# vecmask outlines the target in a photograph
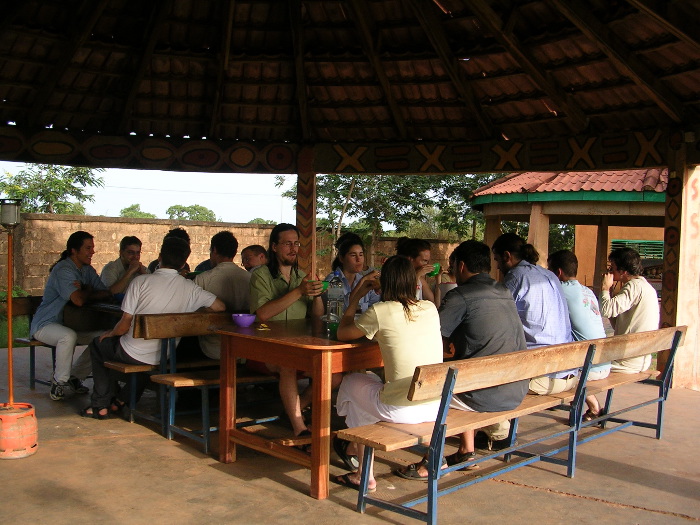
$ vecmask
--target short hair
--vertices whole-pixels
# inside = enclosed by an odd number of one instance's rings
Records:
[[[251,245],[241,250],[241,253],[246,252],[252,252],[252,254],[257,255],[263,255],[267,256],[267,252],[265,248],[263,246],[259,245]]]
[[[405,237],[401,237],[397,241],[396,247],[397,255],[413,258],[414,259],[418,257],[421,252],[432,249],[428,241],[422,239]]]
[[[575,254],[571,250],[563,249],[550,254],[547,261],[549,269],[555,273],[560,269],[565,276],[573,278],[577,276],[578,266],[578,260]]]
[[[188,234],[185,229],[180,227],[176,227],[168,231],[164,238],[173,237],[180,238],[184,240],[190,245],[190,238]]]
[[[619,271],[627,271],[630,275],[637,276],[643,274],[643,267],[640,255],[637,251],[628,247],[613,249],[610,253],[608,259],[614,263]]]
[[[238,241],[234,235],[229,231],[221,231],[211,237],[211,247],[216,249],[217,253],[222,256],[228,258],[234,258],[238,249]]]
[[[456,263],[461,261],[465,264],[470,273],[478,273],[489,272],[491,269],[491,252],[488,246],[481,242],[474,240],[468,240],[463,242],[453,250],[450,260],[454,259],[455,263],[454,271],[456,271]]]
[[[336,270],[337,268],[342,267],[341,257],[344,257],[350,250],[354,246],[361,245],[363,252],[365,248],[363,241],[357,234],[350,232],[344,234],[334,243],[337,250],[337,255],[331,264],[332,270]]]
[[[172,236],[164,238],[160,253],[161,263],[161,267],[169,268],[178,270],[184,266],[191,252],[190,245],[181,237]]]
[[[380,281],[382,294],[382,301],[398,301],[403,307],[405,316],[411,321],[410,306],[417,303],[416,295],[417,277],[414,267],[410,260],[404,256],[396,255],[388,258],[382,266],[380,277]]]
[[[124,236],[120,242],[120,251],[121,251],[125,250],[127,246],[133,245],[137,245],[140,247],[142,246],[142,242],[135,236]]]
[[[497,238],[492,247],[493,252],[500,257],[507,251],[516,258],[520,260],[524,260],[534,265],[539,259],[539,254],[533,245],[529,244],[523,239],[515,233],[510,232],[503,234]]]

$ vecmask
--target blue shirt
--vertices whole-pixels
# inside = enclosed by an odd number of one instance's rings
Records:
[[[573,279],[561,283],[562,287],[562,292],[566,300],[569,311],[569,316],[572,329],[572,336],[575,341],[579,341],[593,339],[605,338],[606,336],[598,301],[594,293],[587,287],[582,286],[577,280]],[[602,371],[611,367],[610,363],[605,363],[591,367],[591,371]]]
[[[337,275],[342,281],[344,289],[344,309],[347,309],[349,302],[349,298],[352,290],[360,281],[366,272],[356,274],[352,285],[341,270],[339,268],[327,275],[325,281],[331,281],[333,277]],[[373,290],[371,290],[360,299],[359,304],[360,309],[363,313],[372,305],[380,301],[382,297]],[[370,271],[374,271],[371,268]]]
[[[522,260],[505,275],[504,284],[510,291],[515,301],[517,310],[523,326],[527,348],[534,348],[548,345],[573,342],[567,304],[562,292],[559,280],[553,273],[546,269]],[[570,374],[575,374],[577,370],[569,370],[549,375],[553,377],[563,377]]]
[[[108,290],[101,280],[93,267],[89,265],[84,265],[80,268],[68,257],[55,265],[51,271],[44,292],[42,301],[33,318],[30,330],[32,336],[41,328],[52,323],[63,324],[63,309],[70,300],[70,296],[76,291],[75,281],[79,282],[83,287],[90,287],[95,290]]]

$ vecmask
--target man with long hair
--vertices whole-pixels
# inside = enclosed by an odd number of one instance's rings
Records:
[[[304,319],[308,315],[323,316],[324,306],[321,299],[322,285],[320,281],[308,280],[305,273],[298,268],[299,232],[298,228],[292,224],[282,223],[274,227],[270,236],[268,252],[268,264],[262,266],[252,273],[250,283],[250,312],[256,314],[259,321]],[[311,389],[307,387],[300,397],[297,384],[297,370],[265,364],[266,370],[279,374],[279,389],[283,405],[295,436],[310,436],[310,432],[302,416],[301,410],[311,403]]]
[[[56,363],[50,391],[51,400],[63,400],[67,393],[87,394],[89,390],[81,383],[91,372],[89,352],[82,352],[73,363],[76,344],[87,344],[101,331],[87,332],[78,332],[63,325],[63,309],[69,302],[77,306],[82,306],[87,302],[107,299],[111,294],[91,265],[92,257],[95,253],[93,235],[84,231],[77,231],[69,236],[66,247],[59,259],[51,268],[41,304],[33,318],[30,330],[31,337],[56,348]]]

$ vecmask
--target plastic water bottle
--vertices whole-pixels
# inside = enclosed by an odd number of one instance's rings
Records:
[[[327,292],[327,313],[342,316],[345,308],[345,296],[343,283],[336,270],[329,284]]]

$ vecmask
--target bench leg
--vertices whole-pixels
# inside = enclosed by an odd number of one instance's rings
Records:
[[[364,451],[360,483],[358,494],[357,511],[360,513],[365,513],[366,507],[365,497],[366,497],[368,486],[370,469],[373,463],[374,449],[368,446],[364,446]]]
[[[657,411],[656,434],[656,439],[660,440],[662,436],[663,420],[666,397],[664,396],[662,391],[664,387],[660,387],[660,396],[661,398],[657,405]]]
[[[210,436],[210,430],[211,426],[210,424],[209,401],[209,387],[204,385],[201,389],[202,411],[202,433],[204,449],[204,453],[208,455],[209,454]]]
[[[175,423],[175,413],[176,407],[177,391],[175,387],[169,385],[168,389],[168,393],[167,422],[165,436],[168,440],[171,440],[173,436],[172,428]]]
[[[606,399],[603,410],[603,414],[609,414],[611,411],[612,400],[614,391],[614,389],[611,389],[607,391]],[[604,420],[599,423],[600,427],[604,429],[606,426],[606,420]]]
[[[515,418],[511,420],[509,433],[508,438],[508,447],[514,446],[516,441],[519,421],[519,418]],[[504,462],[509,463],[512,457],[512,453],[504,454]]]
[[[129,374],[129,382],[131,383],[130,394],[128,402],[129,418],[129,423],[134,423],[134,412],[136,408],[136,393],[137,379],[135,374]]]
[[[34,391],[36,381],[35,372],[36,364],[35,347],[31,345],[29,352],[29,358],[30,356],[29,365],[29,377],[30,389]]]

